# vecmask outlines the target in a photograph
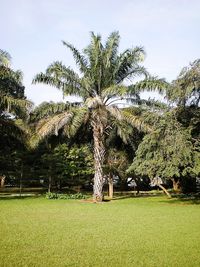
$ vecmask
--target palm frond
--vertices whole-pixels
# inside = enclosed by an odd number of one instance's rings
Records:
[[[24,112],[26,113],[32,106],[33,105],[31,101],[25,99],[21,99],[15,98],[11,96],[5,95],[0,94],[0,110],[1,110],[8,113],[13,113],[17,115],[19,112],[24,113]]]
[[[123,120],[123,116],[121,111],[118,107],[114,106],[107,106],[106,108],[111,117],[115,118],[117,121],[121,121]]]
[[[165,109],[165,112],[168,108],[169,110],[169,105],[166,103],[164,103],[158,100],[152,99],[148,98],[150,99],[145,100],[147,99],[139,99],[136,103],[142,107],[149,109],[150,107],[150,109],[155,111],[156,110],[164,111]]]
[[[70,124],[65,125],[64,129],[63,134],[68,136],[69,137],[73,137],[77,132],[80,128],[83,123],[86,124],[88,119],[88,109],[85,107],[81,107],[74,110],[74,115],[72,119]]]
[[[46,137],[50,136],[51,135],[58,135],[58,131],[65,125],[70,123],[73,116],[73,112],[63,112],[63,113],[55,115],[45,119],[41,119],[37,125],[36,126],[35,133],[34,133],[29,141],[29,145],[33,148],[35,148],[39,143],[42,140]]]
[[[62,40],[63,45],[64,45],[71,50],[72,53],[77,65],[78,65],[80,70],[82,73],[86,73],[88,70],[88,64],[87,59],[77,50],[79,49],[77,49],[71,44],[67,42],[63,41]]]
[[[19,84],[20,86],[23,78],[23,75],[21,71],[19,70],[15,71],[10,68],[3,65],[1,66],[0,64],[0,70],[1,84],[3,79],[4,80],[6,79],[10,81],[10,83],[15,84]]]
[[[48,118],[50,116],[61,113],[70,109],[73,105],[69,103],[59,102],[61,103],[49,102],[44,102],[39,105],[39,106],[34,109],[30,115],[30,121],[32,122],[37,121],[44,118]]]
[[[67,67],[60,62],[58,61],[56,61],[51,64],[50,64],[46,70],[46,75],[50,75],[51,76],[59,79],[63,79],[66,83],[67,81],[70,82],[79,82],[80,79],[78,74],[74,72],[71,68]]]
[[[26,144],[27,137],[28,133],[29,132],[25,131],[25,127],[22,126],[22,121],[20,124],[17,120],[15,121],[12,119],[6,118],[5,120],[4,116],[0,116],[0,126],[1,134],[9,136],[11,136],[17,140],[24,144]]]
[[[131,109],[126,109],[122,110],[123,117],[125,121],[131,125],[136,128],[140,131],[149,132],[152,130],[150,126],[146,124],[144,119],[140,116],[136,115],[131,112]]]
[[[144,75],[147,75],[147,71],[142,67],[141,67],[137,64],[141,62],[144,60],[145,54],[144,49],[141,47],[136,47],[133,49],[128,49],[118,56],[116,63],[115,70],[114,69],[115,75],[115,79],[117,83],[120,83],[127,78],[129,78],[133,75],[137,73],[137,72],[144,73]]]
[[[32,81],[33,84],[42,83],[55,87],[59,89],[62,89],[64,87],[64,83],[60,81],[54,77],[52,77],[49,75],[47,75],[41,72],[42,73],[40,73],[36,75],[35,76]]]
[[[103,106],[103,104],[102,99],[98,96],[94,97],[90,97],[86,99],[85,104],[89,109],[94,109],[98,107]]]
[[[53,134],[58,135],[58,131],[66,124],[70,122],[73,116],[73,113],[71,112],[63,112],[63,113],[52,116],[50,118],[46,119],[40,121],[36,128],[36,131],[39,136],[44,137],[50,135],[48,134]]]
[[[104,49],[102,44],[101,41],[101,36],[99,35],[95,35],[92,31],[91,33],[91,41],[89,45],[85,50],[84,48],[84,52],[88,58],[89,64],[89,72],[87,73],[87,77],[89,77],[92,81],[93,83],[92,90],[95,91],[95,94],[100,94],[101,92],[103,81],[103,53]]]
[[[139,92],[146,91],[156,91],[160,93],[160,94],[164,94],[168,88],[169,87],[169,83],[166,82],[165,79],[159,79],[156,77],[153,77],[140,81],[133,85],[129,86],[129,90],[131,93],[132,89],[135,93],[135,91]]]
[[[119,44],[120,36],[118,31],[115,31],[110,34],[105,45],[104,56],[105,60],[105,64],[106,68],[110,68],[111,65],[117,57],[117,55]]]
[[[57,88],[61,90],[62,91],[64,95],[72,95],[79,96],[84,98],[88,96],[89,96],[90,93],[84,85],[84,80],[79,77],[77,73],[76,73],[71,69],[66,67],[60,62],[54,62],[47,68],[46,73],[40,73],[35,76],[32,82],[35,84],[38,83],[43,83]]]
[[[126,123],[125,121],[121,122],[119,121],[115,121],[116,127],[116,134],[120,137],[124,144],[126,144],[130,143],[132,135],[133,135],[133,127],[130,127],[130,124]]]
[[[101,94],[102,98],[104,98],[107,103],[108,98],[109,99],[115,97],[123,96],[127,95],[128,91],[128,90],[127,86],[119,85],[113,85],[109,87],[104,89]]]

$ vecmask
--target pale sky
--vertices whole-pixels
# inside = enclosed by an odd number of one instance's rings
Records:
[[[73,59],[69,51],[62,45],[61,40],[67,41],[73,44],[80,50],[87,46],[90,40],[90,31],[101,34],[105,40],[109,33],[115,30],[119,31],[121,37],[120,50],[140,45],[144,47],[147,55],[144,65],[152,75],[157,75],[161,78],[165,78],[169,81],[175,79],[182,67],[186,66],[191,62],[200,57],[200,0],[106,0],[72,0],[0,0],[0,23],[1,27],[0,40],[0,48],[9,52],[12,57],[13,68],[22,70],[24,74],[24,84],[26,88],[26,96],[36,104],[46,101],[58,101],[62,100],[62,93],[55,89],[41,84],[37,85],[31,85],[32,79],[37,72],[44,71],[49,64],[56,60],[62,61],[67,66],[75,67]]]

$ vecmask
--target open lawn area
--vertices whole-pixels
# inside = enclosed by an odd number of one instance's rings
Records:
[[[0,234],[0,266],[9,267],[25,266],[29,267],[38,266],[68,266],[72,267],[79,266],[97,266],[101,267],[134,266],[156,267],[165,266],[180,267],[189,266],[200,266],[200,205],[185,201],[169,200],[164,197],[130,198],[110,201],[99,204],[86,203],[79,200],[48,200],[42,197],[37,198],[14,199],[0,198],[1,221]]]

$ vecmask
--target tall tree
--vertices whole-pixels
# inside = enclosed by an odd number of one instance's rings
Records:
[[[10,167],[11,164],[4,159],[8,159],[12,153],[18,146],[16,143],[21,143],[21,147],[23,147],[22,143],[23,143],[25,135],[24,134],[23,120],[27,117],[27,111],[31,106],[31,102],[27,101],[24,95],[24,87],[22,84],[22,75],[21,71],[14,71],[11,67],[11,57],[6,51],[0,50],[0,147],[1,155],[3,155],[0,160],[1,169],[0,174],[1,175],[5,174],[5,171],[8,171],[7,165]]]
[[[103,185],[103,165],[105,157],[105,133],[109,134],[111,118],[115,120],[128,122],[139,128],[143,127],[142,126],[140,119],[128,110],[123,110],[118,108],[117,103],[127,100],[136,103],[140,102],[138,88],[158,87],[163,85],[162,81],[153,79],[146,80],[148,74],[144,67],[139,64],[144,61],[145,53],[143,47],[136,47],[132,49],[127,49],[121,53],[118,52],[120,36],[118,32],[112,32],[104,44],[102,44],[101,35],[95,35],[92,31],[90,44],[83,51],[83,53],[79,52],[71,43],[62,42],[72,53],[80,73],[77,73],[69,67],[64,66],[61,62],[53,62],[47,69],[45,73],[37,74],[32,83],[42,83],[50,85],[62,90],[64,95],[72,95],[81,97],[82,101],[79,106],[64,106],[62,112],[56,111],[56,115],[52,113],[48,118],[44,115],[37,128],[37,132],[40,138],[50,134],[57,134],[60,128],[64,128],[65,133],[69,134],[73,134],[85,123],[89,123],[93,133],[94,155],[94,165],[95,173],[94,178],[93,197],[94,201],[102,201],[103,197],[102,191]],[[141,76],[145,77],[145,83],[138,83],[133,86],[126,86],[125,82],[135,77]],[[46,113],[51,114],[47,110]]]
[[[183,68],[177,78],[172,83],[168,88],[167,92],[167,96],[168,100],[176,105],[174,109],[174,113],[176,113],[177,120],[182,126],[190,131],[192,138],[191,140],[193,145],[193,154],[195,166],[194,169],[198,178],[199,173],[199,169],[200,163],[199,162],[200,153],[199,155],[200,149],[200,59],[198,59],[193,62],[189,64],[189,66]]]

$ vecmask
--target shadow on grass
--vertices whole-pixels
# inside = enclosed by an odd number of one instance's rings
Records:
[[[112,200],[112,201],[126,199],[133,198],[137,198],[140,196],[130,195],[123,195],[121,196],[114,196]]]
[[[200,196],[195,194],[193,195],[181,195],[177,196],[179,195],[174,196],[170,199],[161,200],[160,202],[167,203],[167,204],[182,205],[200,205]]]
[[[42,196],[40,194],[28,195],[20,195],[22,196],[18,195],[1,195],[0,193],[0,201],[7,200],[17,200],[15,199],[21,200],[31,198],[29,199],[38,198]]]
[[[136,198],[150,198],[163,197],[162,200],[158,200],[158,202],[167,203],[165,204],[183,205],[200,205],[200,195],[198,194],[192,194],[188,195],[184,194],[178,195],[172,195],[172,198],[168,198],[165,194],[161,193],[155,194],[157,193],[151,194],[151,193],[133,194],[134,193],[130,194],[127,193],[127,194],[118,195],[117,197],[116,194],[112,200],[112,201],[125,199]]]
[[[132,198],[150,198],[155,197],[164,196],[164,194],[159,194],[161,193],[157,194],[150,194],[146,193],[148,194],[124,194],[116,196],[114,196],[112,200],[118,200]]]

